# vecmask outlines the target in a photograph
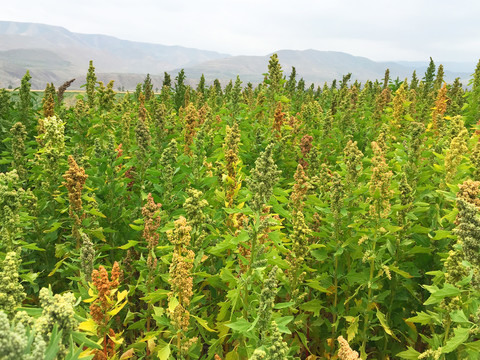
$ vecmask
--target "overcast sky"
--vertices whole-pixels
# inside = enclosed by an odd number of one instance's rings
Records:
[[[1,3],[0,20],[34,22],[62,26],[73,32],[106,34],[129,40],[190,47],[216,51],[233,55],[265,55],[280,49],[311,49],[341,51],[379,61],[394,60],[428,61],[430,56],[439,61],[477,62],[480,57],[480,1],[476,0],[303,0],[85,0],[78,1],[62,0],[8,0]]]

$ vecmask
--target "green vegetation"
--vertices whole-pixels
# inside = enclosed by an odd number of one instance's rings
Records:
[[[436,69],[433,59],[422,81],[414,73],[411,81],[391,81],[388,70],[382,81],[351,84],[351,74],[323,87],[306,86],[303,79],[297,81],[295,68],[286,76],[275,54],[270,60],[264,82],[255,87],[238,78],[223,89],[218,81],[209,86],[203,77],[196,90],[186,84],[183,70],[173,79],[166,77],[160,93],[154,93],[149,75],[133,94],[115,94],[114,84],[98,82],[92,62],[88,70],[85,93],[76,93],[76,102],[65,103],[65,96],[49,84],[40,96],[30,91],[28,71],[19,90],[0,90],[0,359],[225,359],[478,359],[480,346],[480,162],[479,64],[467,91],[457,80],[452,86],[443,82],[443,66]]]

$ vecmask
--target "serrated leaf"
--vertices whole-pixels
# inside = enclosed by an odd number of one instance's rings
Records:
[[[100,240],[105,241],[106,241],[105,235],[103,233],[103,229],[104,228],[101,227],[91,230],[90,231],[91,234]]]
[[[144,226],[132,224],[129,224],[129,225],[133,230],[138,231],[142,231],[144,227]]]
[[[313,316],[319,316],[320,310],[324,308],[321,301],[317,299],[315,299],[308,302],[304,303],[299,306],[300,309],[306,311],[311,312],[315,315]]]
[[[30,244],[22,245],[22,249],[26,249],[40,251],[45,251],[45,249],[40,248],[35,244],[37,243],[32,243]]]
[[[274,319],[274,320],[278,327],[278,329],[280,332],[281,333],[291,334],[291,332],[289,328],[288,329],[287,324],[291,322],[294,318],[293,316],[283,316],[285,317],[281,317]]]
[[[226,324],[226,326],[230,328],[234,331],[241,333],[241,334],[246,333],[251,326],[251,323],[250,323],[246,320],[243,318],[241,318],[236,321],[232,323]]]
[[[92,215],[98,216],[104,218],[106,218],[106,216],[98,210],[94,208],[92,208],[87,212],[90,213]]]
[[[92,334],[96,334],[97,326],[97,325],[93,319],[89,319],[83,322],[82,322],[78,325],[78,329]]]
[[[389,327],[385,316],[377,307],[377,310],[376,315],[381,325],[386,333],[398,341],[400,341]]]
[[[83,345],[88,347],[91,349],[102,349],[102,346],[87,337],[86,334],[78,331],[74,331],[71,333],[74,341],[79,345]]]
[[[352,321],[350,321],[350,324],[347,329],[347,341],[350,342],[353,340],[357,333],[359,324],[358,317],[354,317]]]
[[[431,238],[433,240],[438,241],[436,240],[441,240],[447,238],[454,238],[454,236],[450,230],[438,230],[435,232],[435,236]]]
[[[212,329],[208,326],[208,322],[204,319],[198,317],[194,315],[189,315],[194,318],[195,318],[200,325],[208,331],[211,332],[215,332],[217,331]]]
[[[123,290],[125,291],[118,292],[117,295],[117,303],[120,303],[128,294],[128,290]]]
[[[397,355],[396,356],[401,358],[403,359],[412,360],[416,360],[421,353],[417,351],[411,347],[408,347],[408,350],[397,353]]]
[[[389,268],[392,271],[400,275],[405,278],[412,278],[412,277],[408,272],[404,271],[393,265],[390,265]]]
[[[462,344],[468,340],[470,333],[470,329],[468,328],[458,327],[454,329],[454,337],[453,337],[447,341],[446,345],[442,348],[442,353],[446,354],[451,352],[457,348]]]
[[[127,303],[127,301],[124,301],[123,303],[116,306],[110,311],[107,313],[111,316],[114,316],[118,314],[123,308]],[[127,291],[126,289],[125,291]]]
[[[469,349],[476,351],[480,353],[480,340],[479,340],[472,342],[468,343],[464,343],[465,346]]]
[[[58,222],[54,222],[51,227],[50,229],[46,230],[44,230],[44,233],[50,233],[55,231],[61,227],[62,225],[62,223]]]
[[[433,321],[432,317],[428,314],[424,312],[417,312],[417,315],[413,317],[411,317],[405,320],[407,322],[419,323],[423,325],[426,325],[432,323]]]
[[[56,263],[56,264],[54,268],[48,275],[49,276],[50,276],[54,275],[57,270],[59,269],[62,264],[66,259],[67,258],[64,258],[62,259]]]
[[[159,358],[159,360],[168,360],[170,356],[171,351],[170,348],[170,344],[165,344],[165,346],[164,346],[158,351],[157,355]]]
[[[173,313],[173,312],[175,309],[179,304],[179,302],[177,298],[172,296],[169,301],[168,307],[169,311]]]
[[[428,286],[424,286],[425,288],[431,292],[431,296],[424,302],[424,305],[430,305],[435,304],[441,302],[444,298],[457,296],[460,294],[460,290],[454,286],[450,284],[446,283],[443,289],[438,289],[431,291],[432,287]]]
[[[295,305],[295,302],[285,302],[283,303],[276,303],[274,307],[274,309],[282,309],[290,307],[293,305]]]
[[[125,244],[121,246],[117,247],[120,249],[121,249],[125,250],[130,248],[138,244],[141,241],[129,240],[128,240],[127,244]]]
[[[450,313],[451,320],[457,323],[471,323],[467,318],[462,309],[459,310],[455,310]]]
[[[236,349],[233,350],[226,354],[225,359],[226,360],[239,360],[240,358]]]

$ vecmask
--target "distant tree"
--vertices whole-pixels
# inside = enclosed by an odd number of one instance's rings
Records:
[[[424,83],[423,94],[425,98],[428,94],[429,94],[432,89],[433,83],[435,77],[435,73],[436,67],[432,58],[430,56],[430,62],[425,74],[424,78],[422,79]]]
[[[229,102],[231,98],[231,94],[233,87],[233,83],[231,79],[225,88],[224,91],[224,95],[226,99],[227,102]]]
[[[292,96],[295,91],[296,85],[296,68],[292,66],[292,70],[290,74],[289,78],[286,85],[286,89],[289,95]]]
[[[93,62],[94,61],[90,60],[89,65],[89,67],[86,78],[86,84],[87,102],[89,106],[89,107],[93,108],[95,103],[95,87],[97,82],[97,78],[95,74],[95,67],[93,66]]]
[[[298,82],[297,87],[297,91],[303,93],[305,90],[305,82],[303,78],[301,78]]]
[[[201,76],[201,77],[197,86],[196,92],[201,94],[204,95],[205,95],[205,78],[203,72]]]
[[[337,88],[337,81],[335,78],[332,82],[331,86],[331,90],[333,90]]]
[[[273,98],[273,94],[277,93],[280,88],[282,84],[282,76],[283,71],[280,64],[278,58],[278,56],[275,52],[270,58],[268,66],[268,73],[267,77],[269,85],[269,92]]]
[[[410,86],[410,90],[416,90],[418,87],[419,80],[418,80],[415,69],[413,72],[411,81]]]
[[[185,105],[185,93],[186,89],[185,80],[185,74],[184,69],[181,69],[176,78],[174,99],[174,106],[177,111],[183,106]]]
[[[31,99],[31,82],[30,84],[31,77],[28,70],[24,76],[21,81],[21,85],[19,91],[19,97],[18,108],[21,120],[21,121],[27,129],[30,129],[29,124],[30,126],[30,114],[32,106]]]
[[[433,85],[433,89],[436,93],[443,85],[444,81],[444,68],[442,64],[440,64],[438,68],[436,77],[435,81]]]
[[[388,87],[390,78],[390,72],[388,68],[387,68],[385,72],[383,85],[383,89],[386,89]]]
[[[237,74],[237,77],[235,83],[233,87],[231,96],[232,112],[234,116],[238,113],[239,109],[239,105],[242,88],[241,86],[242,82]]]
[[[221,84],[219,80],[217,79],[215,79],[213,84],[215,91],[216,95],[219,96],[223,96],[223,94]]]
[[[171,87],[171,76],[166,72],[164,72],[164,78],[163,82],[162,87],[167,86],[167,87]]]
[[[348,73],[342,77],[342,79],[340,83],[340,89],[343,89],[347,87],[349,79],[350,81],[352,74],[353,73]],[[387,70],[388,72],[388,69]]]
[[[140,83],[139,82],[136,86],[136,88],[134,94],[135,99],[139,100],[140,96],[140,95],[142,92],[142,84]]]
[[[144,81],[142,88],[145,98],[146,101],[150,100],[154,95],[153,92],[153,86],[150,75],[148,73]]]

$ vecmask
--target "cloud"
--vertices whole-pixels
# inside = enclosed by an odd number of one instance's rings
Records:
[[[426,0],[422,1],[414,0],[393,1],[389,0],[334,0],[278,0],[274,1],[260,0],[178,0],[174,1],[160,0],[84,0],[72,7],[71,2],[58,0],[25,0],[20,2],[12,2],[2,9],[3,20],[37,22],[66,27],[72,31],[86,33],[101,33],[131,40],[200,48],[232,54],[263,55],[279,49],[304,49],[309,48],[342,51],[379,60],[428,60],[429,56],[440,59],[463,61],[476,61],[480,56],[478,41],[480,37],[480,24],[477,19],[480,12],[480,2],[473,0]]]

